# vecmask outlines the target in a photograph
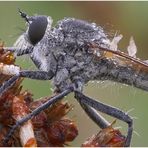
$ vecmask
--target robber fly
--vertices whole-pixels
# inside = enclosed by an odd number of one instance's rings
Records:
[[[52,28],[52,18],[49,16],[35,15],[37,16],[29,16],[23,12],[19,11],[21,17],[24,18],[28,26],[26,32],[21,35],[17,40],[13,48],[5,48],[5,50],[9,50],[14,51],[15,56],[21,56],[25,54],[29,55],[32,60],[38,69],[37,71],[23,70],[14,67],[8,68],[10,67],[5,68],[5,72],[7,72],[13,76],[0,87],[0,93],[1,95],[9,88],[14,84],[19,77],[22,77],[40,80],[51,80],[56,89],[57,95],[41,106],[33,111],[25,117],[18,121],[16,123],[12,128],[6,137],[3,143],[7,143],[16,128],[34,116],[40,113],[44,109],[45,109],[68,94],[74,92],[76,98],[82,107],[89,116],[93,120],[102,128],[109,126],[107,122],[93,111],[92,108],[98,111],[102,112],[125,122],[128,124],[128,130],[126,140],[124,146],[130,146],[132,136],[133,126],[133,121],[131,117],[127,114],[123,112],[119,109],[102,103],[91,98],[83,94],[83,88],[85,84],[92,80],[109,80],[126,84],[148,91],[148,64],[119,51],[115,51],[110,49],[110,41],[102,28],[94,23],[89,23],[85,21],[72,18],[65,18],[62,20],[58,21],[56,25]]]

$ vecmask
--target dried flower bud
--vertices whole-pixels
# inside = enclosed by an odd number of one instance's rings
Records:
[[[70,119],[62,119],[57,121],[56,121],[50,124],[49,125],[47,129],[48,133],[48,137],[50,142],[52,145],[53,146],[63,146],[68,142],[70,142],[74,140],[78,134],[78,131],[74,122],[69,120]]]
[[[112,125],[112,124],[106,128],[101,130],[99,133],[94,135],[86,140],[82,145],[84,147],[123,147],[125,142],[125,136],[123,136],[119,130],[113,128]]]

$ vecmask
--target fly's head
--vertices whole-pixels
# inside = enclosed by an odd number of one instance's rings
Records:
[[[51,29],[52,21],[51,17],[42,15],[29,16],[25,13],[19,10],[20,16],[25,19],[25,20],[27,24],[27,28],[26,32],[21,35],[17,40],[14,45],[16,48],[16,55],[21,55],[25,53],[23,52],[30,53],[34,50],[33,49],[44,37],[45,36],[49,33]]]

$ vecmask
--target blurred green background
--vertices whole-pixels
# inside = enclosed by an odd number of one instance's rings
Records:
[[[55,25],[57,20],[61,19],[64,17],[73,17],[87,20],[91,22],[95,22],[99,25],[103,26],[106,31],[113,36],[117,32],[123,34],[123,38],[120,44],[120,48],[122,48],[124,52],[128,45],[130,36],[134,37],[136,44],[138,48],[138,52],[137,56],[143,60],[148,59],[148,2],[29,2],[25,2],[0,2],[0,39],[5,41],[6,46],[12,46],[16,39],[22,32],[20,28],[25,28],[25,23],[20,17],[17,11],[17,7],[18,8],[22,9],[30,15],[37,14],[44,14],[52,16]],[[88,84],[85,89],[85,93],[103,102],[120,108],[125,112],[133,108],[135,109],[129,114],[138,118],[134,122],[134,130],[140,135],[133,134],[132,146],[148,146],[148,139],[147,141],[148,133],[148,93],[144,91],[131,87],[107,81],[108,82],[100,83],[96,82]],[[70,145],[74,146],[80,146],[84,142],[86,138],[99,131],[99,129],[85,114],[82,110],[77,102],[73,98],[73,93],[66,99],[74,105],[74,109],[70,113],[71,118],[76,121],[79,129],[79,135],[75,141]],[[35,98],[46,96],[51,94],[50,87],[51,87],[49,82],[38,81],[32,80],[24,80],[24,88],[32,91]],[[35,68],[31,61],[26,57],[22,57],[17,59],[17,64],[26,69],[33,69]],[[121,126],[123,133],[126,133],[127,125],[117,120],[116,126]],[[111,122],[114,120],[112,117],[104,116]]]

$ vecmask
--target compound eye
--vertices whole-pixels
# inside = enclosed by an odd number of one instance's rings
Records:
[[[33,19],[31,24],[29,24],[28,36],[31,43],[34,45],[40,41],[43,37],[45,33],[47,26],[48,23],[47,18],[46,16],[38,16]]]

